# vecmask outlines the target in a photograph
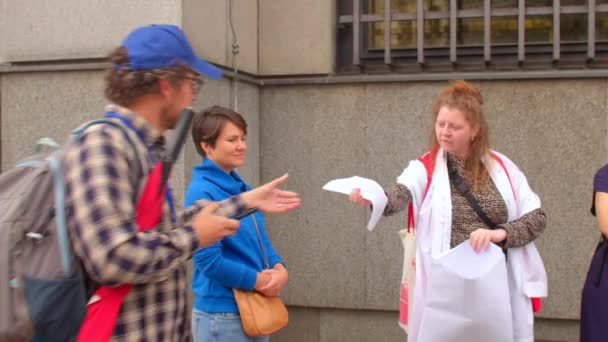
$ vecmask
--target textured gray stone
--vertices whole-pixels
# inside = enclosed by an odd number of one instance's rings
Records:
[[[563,80],[558,82],[552,81],[481,82],[485,103],[485,110],[492,132],[493,146],[516,162],[526,175],[531,186],[539,195],[547,215],[547,231],[536,241],[547,270],[549,283],[549,295],[539,316],[552,318],[575,319],[579,317],[580,292],[595,244],[599,236],[597,226],[589,212],[594,174],[605,161],[604,139],[606,116],[606,88],[604,80]]]
[[[8,0],[0,0],[0,64],[4,61],[6,57],[5,56],[7,51],[6,44],[7,37],[6,36],[6,20],[7,4]]]
[[[289,1],[259,0],[259,74],[266,75],[305,74],[325,74],[332,73],[334,68],[334,31],[335,13],[333,2],[325,0]]]
[[[261,102],[262,106],[261,115],[262,180],[267,180],[287,172],[291,175],[286,187],[300,192],[303,200],[302,207],[295,212],[285,215],[267,217],[269,235],[278,251],[286,259],[290,275],[290,285],[284,292],[287,302],[293,305],[343,307],[359,307],[363,306],[365,257],[364,253],[366,210],[351,205],[345,196],[325,191],[320,188],[331,179],[350,176],[359,172],[365,158],[364,141],[360,138],[364,133],[364,86],[306,86],[302,87],[282,87],[263,89]]]
[[[7,74],[2,75],[1,101],[2,125],[2,163],[3,169],[13,166],[17,160],[31,154],[33,146],[37,139],[47,136],[63,142],[71,131],[85,121],[101,116],[106,102],[103,96],[103,72],[63,72],[61,73],[29,73]]]
[[[351,310],[328,310],[321,311],[321,336],[318,342],[402,342],[406,340],[406,334],[397,324],[398,315],[394,312],[361,310],[357,311]]]
[[[440,88],[438,83],[407,83],[405,84],[375,84],[366,86],[367,112],[367,126],[365,139],[368,170],[367,176],[378,181],[382,186],[387,187],[394,185],[398,176],[409,163],[427,150],[428,135],[432,127],[431,112],[432,101]],[[382,218],[373,232],[367,234],[365,247],[366,255],[366,298],[366,308],[397,310],[403,258],[403,248],[397,232],[406,227],[406,210],[391,217]]]
[[[208,61],[226,65],[226,58],[230,44],[228,43],[226,14],[227,14],[228,1],[211,1],[183,0],[183,28],[191,42],[195,51],[201,55],[206,57]]]
[[[181,1],[175,0],[150,1],[136,0],[126,2],[112,1],[97,1],[59,0],[45,1],[27,0],[5,2],[5,24],[3,28],[5,40],[5,58],[9,61],[23,61],[104,57],[119,44],[124,35],[137,26],[154,23],[167,24],[180,24],[182,16]]]
[[[535,340],[538,342],[575,342],[579,341],[580,328],[578,320],[545,319],[537,319],[535,321]]]
[[[183,27],[194,47],[195,51],[212,62],[227,66],[232,69],[232,47],[233,37],[229,22],[229,1],[215,1],[183,0]],[[237,39],[237,43],[239,47],[236,62],[239,70],[244,70],[249,73],[257,74],[258,70],[258,6],[257,1],[245,1],[233,1],[233,24]]]
[[[289,317],[289,324],[284,328],[271,336],[272,342],[305,342],[320,341],[320,323],[321,309],[313,308],[294,307],[288,307]]]

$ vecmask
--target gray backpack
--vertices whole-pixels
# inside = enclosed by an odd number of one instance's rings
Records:
[[[108,124],[121,128],[130,144],[135,148],[127,128],[116,122],[104,119],[87,122],[75,130],[68,142],[61,146],[50,143],[48,139],[41,139],[37,145],[34,156],[18,163],[16,167],[0,175],[0,342],[29,341],[33,338],[45,341],[74,341],[85,315],[87,298],[84,279],[80,264],[71,251],[66,225],[65,204],[65,186],[62,168],[62,157],[66,151],[82,134],[86,128],[96,124]],[[59,148],[46,155],[37,152],[40,144],[53,145]]]

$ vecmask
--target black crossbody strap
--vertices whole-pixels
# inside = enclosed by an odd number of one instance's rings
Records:
[[[457,190],[463,195],[469,204],[474,210],[481,220],[491,229],[496,229],[497,225],[488,217],[479,205],[478,201],[474,197],[465,181],[461,177],[448,159],[447,165],[448,167],[449,176]]]

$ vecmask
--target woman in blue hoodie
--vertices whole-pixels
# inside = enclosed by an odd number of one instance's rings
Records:
[[[192,289],[195,297],[192,320],[193,335],[196,342],[232,342],[251,341],[259,342],[268,341],[268,337],[249,337],[243,331],[232,289],[255,290],[267,296],[279,296],[281,289],[287,284],[288,274],[280,257],[272,246],[265,232],[262,214],[257,212],[240,220],[239,228],[235,235],[227,237],[212,245],[198,250],[193,257],[194,264]],[[220,107],[211,107],[196,115],[193,121],[192,135],[196,150],[202,157],[202,163],[193,169],[191,180],[187,188],[185,206],[201,199],[219,201],[248,190],[252,188],[242,180],[235,170],[244,164],[247,147],[246,141],[247,125],[243,117],[232,110]]]

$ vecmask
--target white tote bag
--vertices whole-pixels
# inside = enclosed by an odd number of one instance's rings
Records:
[[[505,257],[501,249],[494,244],[490,244],[490,250],[474,253],[468,240],[438,258],[434,258],[432,262],[426,304],[423,311],[418,342],[456,341],[479,342],[513,342],[513,327]]]
[[[399,317],[399,324],[408,334],[408,323],[411,316],[413,294],[415,283],[415,276],[416,236],[415,229],[411,227],[399,231],[398,233],[402,242],[404,250],[404,254],[402,276],[400,288]]]

